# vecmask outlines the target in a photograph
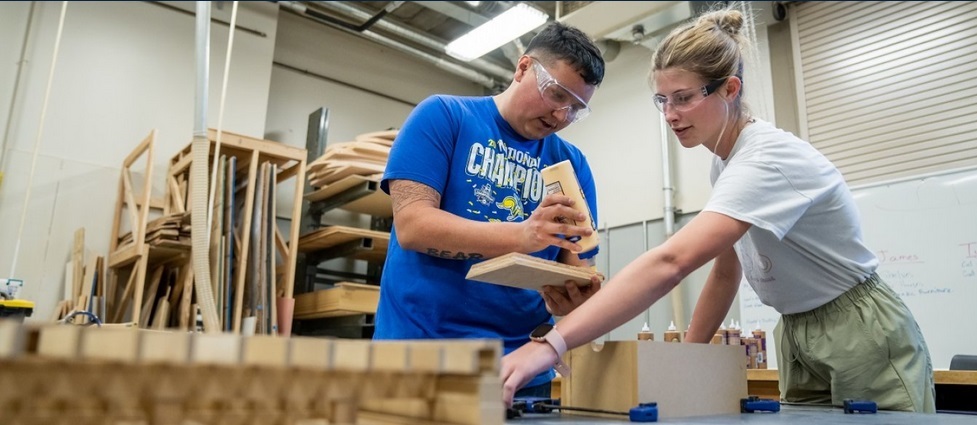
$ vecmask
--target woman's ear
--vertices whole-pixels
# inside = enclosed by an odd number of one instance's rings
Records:
[[[735,76],[730,76],[727,80],[722,91],[725,92],[722,97],[729,99],[735,99],[740,93],[742,86],[742,81],[739,77]]]

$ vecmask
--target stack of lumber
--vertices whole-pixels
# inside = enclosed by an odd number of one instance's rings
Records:
[[[350,176],[367,176],[373,178],[383,173],[397,130],[391,131],[361,134],[353,141],[330,144],[325,150],[324,154],[308,165],[307,174],[310,185],[317,188],[327,186]]]
[[[10,321],[0,321],[0,383],[0,405],[4,424],[198,424],[202,425],[271,424],[415,424],[500,425],[506,420],[499,374],[501,342],[485,340],[389,341],[351,340],[301,337],[284,338],[265,335],[247,337],[230,333],[196,333],[141,330],[134,327],[85,327],[66,325],[32,327]]]
[[[379,286],[359,284],[348,282],[339,282],[334,287],[296,295],[294,318],[299,319],[308,319],[334,317],[364,314],[375,314],[379,300]]]
[[[191,233],[190,216],[189,212],[171,214],[158,218],[148,223],[146,230],[145,242],[150,245],[155,246],[189,250],[191,249]],[[119,246],[124,246],[132,242],[132,233],[128,232],[120,238]]]

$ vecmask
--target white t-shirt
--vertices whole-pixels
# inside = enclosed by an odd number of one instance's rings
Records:
[[[858,209],[841,174],[831,162],[807,142],[762,120],[744,127],[726,161],[714,156],[712,171],[713,192],[703,211],[717,212],[753,225],[734,247],[747,279],[763,303],[771,306],[783,314],[805,312],[826,304],[870,276],[878,266],[878,259],[863,242]]]

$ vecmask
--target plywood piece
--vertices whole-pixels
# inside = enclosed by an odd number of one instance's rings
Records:
[[[81,334],[80,354],[82,358],[89,359],[116,361],[133,363],[137,360],[139,347],[139,332],[134,328],[106,328],[88,327]]]
[[[574,374],[563,378],[561,399],[563,404],[588,408],[618,411],[626,411],[642,402],[657,402],[661,417],[685,417],[739,413],[739,400],[747,396],[746,370],[741,347],[724,345],[656,342],[652,341],[607,341],[600,351],[594,351],[588,344],[570,351],[565,359]],[[596,415],[591,413],[568,412],[564,414]]]
[[[591,284],[591,277],[598,273],[588,268],[572,266],[519,253],[511,253],[473,265],[465,278],[472,280],[525,289],[542,290],[542,286],[549,285],[563,287],[566,281],[572,281],[579,286],[585,286]]]
[[[344,282],[340,282],[335,287],[297,295],[295,301],[294,319],[307,319],[346,316],[360,314],[375,314],[379,299],[379,286],[367,285]]]

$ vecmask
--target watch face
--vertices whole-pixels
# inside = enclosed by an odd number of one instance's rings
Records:
[[[536,339],[540,339],[544,338],[546,334],[552,330],[554,326],[548,323],[544,323],[535,328],[530,335],[531,338]]]

